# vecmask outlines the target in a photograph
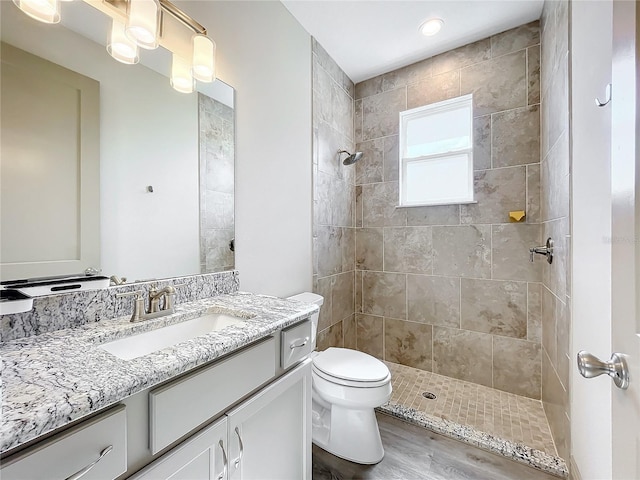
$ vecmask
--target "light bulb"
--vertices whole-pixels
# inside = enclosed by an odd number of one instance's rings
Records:
[[[30,17],[44,23],[54,24],[60,22],[60,5],[59,0],[13,0],[14,4]]]
[[[194,89],[194,80],[191,69],[191,63],[187,60],[175,54],[172,55],[172,66],[170,83],[173,88],[179,92],[184,93],[192,93]]]
[[[126,35],[139,46],[146,49],[154,49],[158,47],[159,43],[159,37],[161,10],[159,0],[129,0],[128,7],[128,18],[125,29]]]
[[[433,18],[427,20],[420,25],[419,30],[423,35],[428,36],[432,36],[436,34],[440,31],[444,24],[443,20],[439,18]]]
[[[139,62],[138,46],[127,37],[125,33],[125,24],[113,18],[112,27],[108,34],[107,49],[108,53],[115,59],[120,62],[127,64],[135,64]]]
[[[215,58],[216,44],[204,34],[197,34],[192,37],[193,47],[193,53],[192,72],[195,79],[204,82],[211,82],[215,80]]]

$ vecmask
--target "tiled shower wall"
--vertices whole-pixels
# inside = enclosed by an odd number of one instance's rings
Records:
[[[541,114],[541,214],[543,238],[551,237],[555,243],[553,264],[543,264],[542,280],[542,400],[559,455],[569,459],[570,444],[569,405],[570,336],[571,313],[570,308],[570,268],[568,247],[570,243],[570,177],[568,68],[569,62],[569,3],[565,1],[545,1],[541,20],[541,37],[542,41],[541,72],[542,109]]]
[[[199,146],[200,216],[200,273],[209,273],[234,269],[234,253],[229,246],[234,235],[234,112],[232,108],[198,92]]]
[[[355,166],[343,166],[341,161],[346,155],[338,156],[338,150],[354,151],[354,137],[353,102],[354,84],[316,41],[312,39],[313,59],[313,202],[314,224],[313,241],[314,263],[314,291],[325,298],[320,313],[317,344],[320,351],[330,346],[344,346],[344,338],[353,338],[354,312],[355,227],[354,218],[355,189],[354,184]],[[347,341],[345,347],[353,346]]]
[[[541,398],[541,284],[544,258],[540,257],[530,264],[528,249],[542,243],[540,192],[540,39],[538,22],[534,22],[357,84],[355,90],[356,148],[365,154],[356,167],[356,347],[379,358],[537,399]],[[469,93],[474,93],[474,179],[476,204],[398,208],[398,112]],[[520,223],[510,223],[509,211],[526,210],[526,219]]]

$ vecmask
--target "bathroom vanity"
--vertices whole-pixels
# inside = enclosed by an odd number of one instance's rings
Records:
[[[311,350],[309,318],[318,308],[301,302],[242,293],[232,293],[178,305],[175,315],[130,324],[128,316],[5,342],[0,347],[3,363],[3,420],[0,434],[2,457],[1,477],[6,480],[16,478],[123,478],[146,479],[172,478],[261,479],[311,478],[311,363],[306,357]],[[243,317],[241,322],[126,361],[102,348],[105,344],[124,338],[166,328],[201,317],[212,312],[234,313]]]

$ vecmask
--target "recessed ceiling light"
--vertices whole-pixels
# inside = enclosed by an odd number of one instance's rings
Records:
[[[425,21],[420,25],[419,30],[423,35],[428,36],[432,36],[439,32],[444,24],[443,20],[439,18],[432,18]]]

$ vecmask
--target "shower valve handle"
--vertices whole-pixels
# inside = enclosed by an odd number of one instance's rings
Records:
[[[534,260],[534,254],[546,255],[547,259],[547,263],[551,264],[553,260],[553,256],[554,244],[553,240],[549,237],[546,242],[546,246],[533,247],[529,249],[530,255],[530,261],[533,262]]]

